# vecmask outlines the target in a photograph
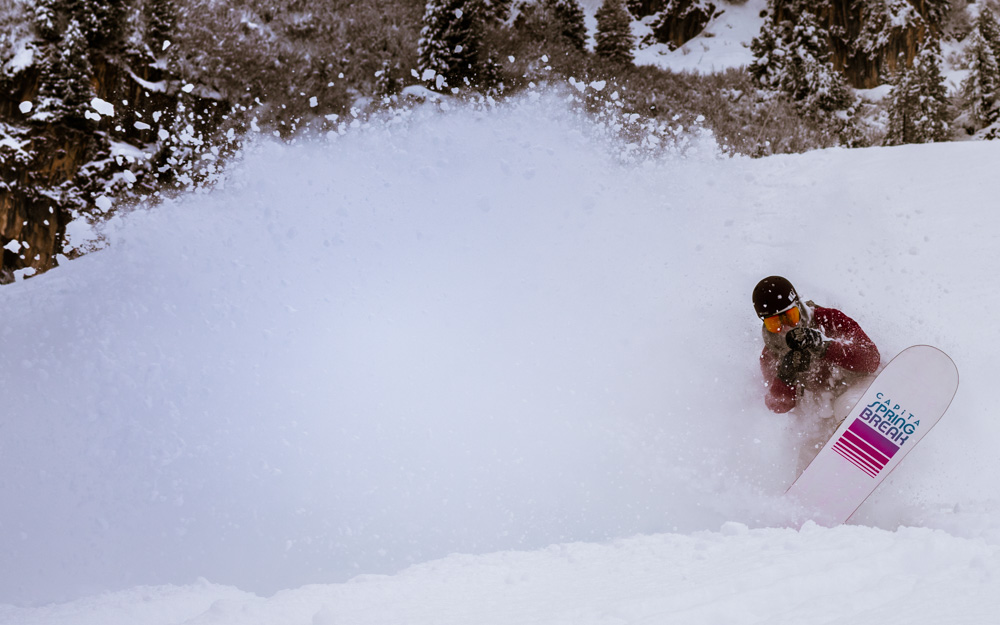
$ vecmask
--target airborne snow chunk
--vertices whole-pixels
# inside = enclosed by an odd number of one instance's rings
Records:
[[[101,115],[110,117],[114,115],[114,105],[111,103],[96,97],[91,100],[91,107]]]

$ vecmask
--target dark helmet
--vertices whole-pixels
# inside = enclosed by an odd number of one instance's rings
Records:
[[[799,299],[797,293],[791,283],[785,278],[778,276],[771,276],[759,281],[753,292],[753,302],[756,313],[762,319],[778,314],[787,310],[797,303]]]

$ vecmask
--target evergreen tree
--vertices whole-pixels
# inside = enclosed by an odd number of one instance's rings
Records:
[[[754,59],[748,70],[763,88],[784,92],[806,113],[830,112],[848,106],[850,96],[842,76],[834,68],[830,58],[829,32],[820,27],[814,14],[808,9],[802,8],[795,14],[788,14],[793,18],[775,23],[767,20],[759,35],[750,43]]]
[[[631,29],[631,17],[624,5],[623,0],[605,0],[595,14],[597,22],[597,32],[595,36],[597,55],[614,65],[622,66],[632,64],[634,60],[633,50],[635,46],[635,41]]]
[[[573,73],[583,70],[588,54],[586,47],[587,36],[584,13],[577,0],[520,0],[513,21],[498,32],[492,42],[501,58],[514,57],[514,62],[504,64],[504,71],[511,81],[522,83],[540,78],[550,71],[553,65],[558,66],[560,72],[566,71]]]
[[[92,86],[92,70],[89,60],[88,47],[86,37],[77,21],[73,20],[69,24],[64,34],[60,54],[61,93],[64,109],[69,117],[78,119],[83,117],[83,113],[95,96]]]
[[[506,22],[510,17],[513,0],[479,0],[480,5],[479,9],[485,22],[495,24],[501,22]]]
[[[922,17],[927,21],[939,36],[948,14],[956,0],[921,0],[916,6],[921,12]]]
[[[919,29],[925,25],[926,21],[907,0],[855,0],[854,8],[860,16],[861,29],[856,38],[851,44],[854,52],[872,60],[880,58],[893,41],[897,39],[900,33],[909,29]]]
[[[558,53],[562,46],[578,52],[585,52],[587,35],[584,12],[577,0],[541,0],[537,2],[523,3],[518,6],[518,12],[508,38],[519,39],[524,43],[514,45],[528,45],[526,41],[541,44],[537,51],[546,54]],[[532,49],[530,53],[534,54],[536,50]]]
[[[820,28],[814,15],[808,11],[803,11],[795,25],[791,28],[789,48],[792,53],[788,59],[783,88],[808,111],[830,111],[845,107],[850,99],[841,75],[834,69],[830,59],[829,33]]]
[[[34,6],[34,23],[37,30],[41,37],[46,40],[52,42],[59,40],[58,20],[56,4],[57,0],[37,0]]]
[[[750,47],[753,59],[747,69],[761,87],[771,90],[778,90],[785,70],[788,53],[784,48],[783,33],[788,23],[767,19],[762,26],[758,36],[753,39]]]
[[[71,18],[76,19],[80,25],[90,46],[105,49],[109,51],[116,52],[120,50],[125,38],[126,21],[129,4],[129,0],[73,0]]]
[[[587,36],[584,11],[577,0],[543,0],[541,5],[551,16],[557,26],[564,41],[577,50],[581,51],[585,49]]]
[[[473,75],[478,59],[479,37],[473,21],[472,0],[430,0],[426,5],[418,48],[418,62],[421,72],[432,70],[447,83],[458,82],[460,78]]]
[[[128,10],[132,0],[37,0],[34,4],[34,22],[39,34],[49,42],[58,42],[71,21],[75,21],[80,32],[84,35],[89,48],[99,47],[115,53],[119,51],[125,37]]]
[[[933,142],[946,140],[950,129],[948,119],[949,99],[944,77],[942,72],[943,58],[939,39],[927,38],[914,61],[915,81],[919,89],[921,114],[917,119],[916,128],[917,132],[916,139],[921,142]]]
[[[418,47],[418,66],[421,72],[432,70],[439,77],[437,87],[466,85],[487,86],[492,82],[496,63],[484,48],[484,31],[498,25],[509,17],[511,0],[429,0],[425,8]]]
[[[982,6],[979,14],[975,22],[974,27],[978,30],[992,50],[995,58],[1000,62],[1000,25],[997,21],[995,16],[988,6]]]
[[[906,68],[904,59],[900,58],[899,65],[900,69],[893,78],[893,88],[889,98],[888,114],[889,120],[885,145],[896,145],[940,141],[946,139],[949,128],[947,120],[947,92],[941,71],[941,52],[938,40],[929,38],[921,48],[911,68]]]
[[[966,52],[969,64],[969,73],[960,88],[960,97],[964,110],[968,115],[972,124],[978,128],[986,127],[997,118],[996,103],[1000,81],[1000,70],[991,47],[977,27],[969,34]]]
[[[919,94],[915,86],[913,71],[905,66],[905,59],[899,58],[899,69],[891,78],[892,90],[889,95],[887,132],[884,141],[884,145],[900,145],[910,143],[915,143],[915,121],[919,113]]]
[[[143,11],[146,23],[145,38],[146,43],[154,55],[159,56],[164,53],[164,43],[172,40],[177,20],[177,8],[174,0],[146,0],[143,4]]]
[[[79,126],[85,124],[85,113],[90,102],[95,96],[91,84],[92,70],[90,65],[87,41],[82,29],[76,20],[71,20],[66,27],[58,47],[52,50],[50,58],[44,63],[40,80],[40,93],[42,97],[38,111],[54,122]]]
[[[387,60],[383,60],[380,69],[376,72],[374,90],[375,88],[375,95],[384,101],[399,93],[403,86],[401,78],[401,71],[398,63],[394,64]]]

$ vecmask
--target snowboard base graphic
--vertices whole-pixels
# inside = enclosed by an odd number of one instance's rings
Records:
[[[908,348],[895,357],[876,378],[834,434],[785,494],[800,503],[814,521],[822,525],[832,526],[844,523],[942,417],[957,391],[959,379],[957,368],[945,353],[933,347],[920,345]]]

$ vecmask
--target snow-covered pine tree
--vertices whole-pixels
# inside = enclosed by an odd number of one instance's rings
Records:
[[[785,70],[788,52],[785,48],[782,35],[787,23],[766,19],[758,34],[751,42],[750,47],[753,59],[747,69],[761,87],[770,90],[778,90]]]
[[[940,44],[937,39],[929,38],[922,46],[911,67],[905,67],[905,59],[900,59],[898,65],[899,69],[894,75],[892,81],[893,88],[889,97],[887,134],[884,141],[884,145],[895,145],[941,141],[947,138],[949,127],[947,116],[947,93],[940,67],[942,62]]]
[[[85,38],[88,47],[93,48],[97,47],[113,53],[118,52],[124,40],[127,22],[127,15],[131,0],[34,0],[33,5],[35,27],[42,38],[53,43],[58,42],[71,21],[76,21],[78,28]]]
[[[100,36],[100,28],[98,24],[98,12],[103,12],[103,7],[99,5],[99,0],[54,0],[54,4],[60,23],[67,24],[71,21],[75,21],[86,39],[87,45],[91,46],[94,38]]]
[[[816,17],[810,10],[801,7],[794,16],[794,22],[789,19],[778,22],[766,21],[758,37],[751,42],[751,50],[755,58],[748,69],[762,87],[783,92],[791,98],[804,113],[828,112],[844,108],[849,104],[850,96],[840,73],[836,71],[830,59],[829,33],[818,24]]]
[[[92,85],[92,70],[89,58],[89,51],[86,37],[76,20],[71,20],[68,25],[63,37],[63,43],[60,49],[60,64],[63,81],[62,98],[64,109],[68,117],[79,119],[83,118],[83,113],[95,96]]]
[[[388,60],[383,60],[380,69],[376,72],[374,89],[377,97],[381,99],[383,103],[390,103],[392,97],[399,93],[403,86],[403,82],[400,78],[402,72],[401,71],[398,63],[392,63]]]
[[[543,0],[541,4],[559,26],[562,37],[570,46],[580,51],[585,49],[587,36],[584,11],[577,0]]]
[[[165,43],[172,40],[177,21],[177,7],[174,0],[145,0],[142,8],[146,24],[146,28],[144,37],[146,45],[150,48],[151,52],[158,57],[163,55]]]
[[[513,82],[525,82],[544,78],[556,66],[558,73],[583,71],[588,61],[588,53],[586,47],[587,35],[584,12],[577,0],[519,0],[514,11],[514,18],[502,28],[494,30],[487,43],[497,50],[498,58],[515,59],[509,63],[503,63],[503,75]]]
[[[635,39],[631,31],[631,16],[625,6],[623,0],[605,0],[595,14],[597,22],[596,43],[595,50],[598,56],[617,66],[631,65],[634,60]]]
[[[980,11],[974,23],[974,28],[978,29],[980,33],[992,50],[996,59],[1000,62],[1000,27],[994,14],[988,5],[980,6]]]
[[[909,143],[915,143],[915,121],[919,114],[919,91],[915,88],[914,71],[910,68],[905,67],[905,59],[900,59],[898,64],[899,70],[893,74],[890,80],[892,89],[888,97],[888,105],[887,109],[888,121],[884,145],[901,145]]]
[[[92,70],[89,59],[89,50],[85,34],[77,21],[73,18],[66,26],[58,47],[51,50],[50,57],[43,65],[40,80],[40,100],[36,115],[41,115],[49,121],[77,126],[86,124],[85,112],[95,95],[91,84]]]
[[[34,24],[37,31],[42,38],[48,41],[57,41],[60,35],[58,26],[57,5],[58,0],[36,0],[33,8],[34,14]]]
[[[959,89],[963,112],[968,118],[974,129],[981,129],[997,119],[997,97],[1000,84],[1000,69],[991,47],[978,28],[974,28],[968,37],[966,52],[969,68],[969,73]]]
[[[484,20],[488,23],[506,22],[510,18],[510,14],[513,3],[513,0],[479,0],[481,12]]]
[[[442,87],[451,83],[458,84],[462,78],[474,76],[478,61],[479,35],[474,23],[474,0],[428,0],[422,22],[421,35],[418,44],[418,63],[420,71],[424,73],[432,71],[441,78],[437,86]]]
[[[934,32],[940,37],[945,22],[949,13],[952,9],[952,5],[956,4],[956,0],[921,0],[915,4],[918,10],[931,27]]]
[[[767,21],[774,28],[786,21],[794,24],[804,12],[811,13],[819,26],[826,32],[831,59],[845,77],[855,86],[874,87],[883,82],[883,78],[896,62],[899,52],[905,52],[905,59],[910,63],[926,36],[939,36],[949,9],[950,0],[768,0]],[[767,41],[765,36],[757,38],[762,42]],[[754,58],[762,58],[758,52]]]
[[[950,131],[949,114],[949,101],[947,89],[942,71],[943,57],[939,38],[927,37],[914,61],[913,71],[920,96],[920,107],[921,115],[917,118],[916,129],[916,139],[921,142],[934,142],[946,140]]]
[[[850,99],[842,77],[834,68],[830,60],[829,33],[820,27],[814,15],[808,11],[803,11],[790,33],[789,49],[792,53],[787,61],[784,90],[788,93],[808,111],[832,111],[846,107]]]
[[[566,46],[581,53],[585,50],[587,37],[584,11],[577,0],[540,0],[536,2],[523,0],[518,5],[516,18],[511,26],[513,36],[536,42],[541,45],[539,52],[552,55],[559,47]]]
[[[490,83],[493,63],[487,51],[483,50],[483,34],[486,29],[494,26],[507,19],[511,4],[511,0],[429,0],[426,4],[418,46],[418,67],[423,74],[431,70],[436,74],[436,87],[468,85],[481,86],[481,82]]]
[[[907,52],[906,58],[911,58],[916,51],[909,47],[905,51],[899,48],[908,40],[913,47],[915,38],[906,38],[903,33],[915,33],[926,27],[928,23],[912,3],[906,0],[857,0],[854,6],[859,16],[861,28],[854,41],[849,43],[853,54],[866,58],[877,66],[883,65],[883,61],[894,62],[901,51]]]
[[[119,51],[125,39],[126,21],[129,0],[72,0],[71,9],[71,17],[78,21],[91,47],[98,47],[111,52]]]

